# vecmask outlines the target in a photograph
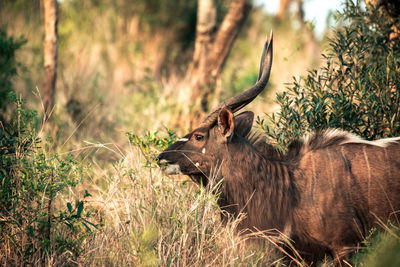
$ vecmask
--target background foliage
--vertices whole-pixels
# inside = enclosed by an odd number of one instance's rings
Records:
[[[264,236],[265,244],[258,246],[248,246],[249,236],[239,236],[234,231],[240,219],[231,219],[226,225],[222,224],[216,199],[209,191],[195,186],[185,177],[165,177],[155,163],[157,153],[187,131],[191,111],[188,104],[188,85],[182,79],[192,56],[195,25],[196,1],[133,1],[65,0],[60,2],[59,34],[60,38],[56,107],[52,117],[52,127],[46,130],[38,115],[41,110],[40,94],[43,74],[43,22],[40,0],[5,1],[0,2],[0,58],[0,152],[1,158],[0,183],[0,263],[5,264],[131,266],[221,265],[225,266],[287,264],[276,251],[276,244],[283,241]],[[347,0],[335,31],[328,31],[317,41],[321,46],[329,45],[320,68],[320,55],[307,53],[307,39],[294,15],[280,22],[260,8],[254,8],[228,58],[215,94],[215,101],[228,97],[253,84],[258,72],[259,54],[267,32],[274,27],[275,45],[274,65],[268,89],[249,107],[258,114],[271,114],[257,120],[260,126],[275,144],[284,150],[287,144],[304,133],[325,128],[342,128],[370,139],[399,135],[399,43],[388,40],[394,22],[387,19],[381,10],[371,10]],[[373,267],[386,251],[385,262],[395,262],[400,238],[397,225],[389,225],[386,232],[365,240],[366,248],[353,259],[353,263]],[[231,1],[218,1],[221,20]],[[297,78],[284,89],[283,83],[311,69],[307,74]]]
[[[383,14],[381,9],[363,9],[360,2],[346,1],[344,11],[337,15],[341,25],[330,40],[328,53],[323,57],[327,60],[322,68],[310,70],[307,75],[294,79],[293,83],[289,85],[288,90],[278,94],[276,100],[280,107],[280,111],[258,121],[265,133],[283,149],[288,143],[304,134],[312,131],[330,128],[336,128],[343,129],[370,140],[386,137],[396,136],[400,135],[400,74],[399,70],[400,62],[400,42],[388,39],[393,30],[393,24],[400,24],[398,19],[394,23]]]

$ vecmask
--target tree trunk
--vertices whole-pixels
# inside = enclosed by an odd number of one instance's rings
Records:
[[[276,15],[276,18],[280,21],[287,15],[290,4],[293,1],[291,0],[280,0],[279,10],[278,11]]]
[[[313,31],[305,20],[304,17],[304,13],[303,4],[304,4],[303,0],[296,0],[298,9],[297,11],[297,15],[302,31],[304,34],[306,46],[306,53],[311,57],[315,57],[319,56],[319,46],[316,40],[315,35]]]
[[[54,102],[56,79],[57,57],[57,25],[58,21],[57,6],[57,0],[43,0],[44,6],[45,33],[44,50],[44,64],[45,70],[44,89],[43,100],[44,104],[45,120],[47,120],[54,106]]]
[[[195,106],[195,113],[200,111],[206,113],[209,109],[209,97],[212,96],[215,89],[216,81],[220,74],[231,47],[238,34],[241,27],[248,16],[251,6],[248,0],[234,0],[218,31],[216,33],[216,5],[215,0],[199,0],[198,5],[198,20],[196,30],[195,52],[194,53],[192,66],[188,72],[192,90],[191,99]],[[195,120],[198,120],[199,113],[195,115]]]
[[[199,102],[195,100],[199,100],[202,93],[202,88],[204,85],[203,81],[205,81],[207,76],[208,71],[207,67],[209,62],[208,57],[212,48],[216,30],[217,16],[217,9],[216,0],[198,0],[197,20],[196,31],[196,36],[195,47],[191,69],[189,72],[191,79],[192,94],[191,97],[192,101]]]

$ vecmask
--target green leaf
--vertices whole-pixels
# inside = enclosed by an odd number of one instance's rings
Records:
[[[72,212],[72,206],[70,202],[67,202],[67,207],[69,212]]]
[[[85,191],[84,198],[89,197],[93,196],[86,190]]]
[[[78,205],[76,217],[79,218],[81,217],[81,214],[83,210],[84,205],[82,200],[81,203],[80,201]]]

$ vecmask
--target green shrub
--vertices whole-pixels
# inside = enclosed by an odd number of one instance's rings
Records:
[[[0,112],[5,110],[7,95],[14,90],[12,88],[11,78],[17,74],[17,70],[18,64],[15,59],[15,54],[18,49],[27,42],[22,39],[14,39],[13,37],[9,37],[4,29],[0,26]],[[0,119],[3,119],[1,115],[0,114]]]
[[[338,15],[341,25],[330,42],[329,54],[325,55],[326,63],[325,67],[309,71],[308,75],[295,79],[286,91],[277,95],[277,102],[282,109],[278,112],[257,121],[267,135],[277,142],[278,145],[283,151],[289,142],[308,132],[328,128],[340,128],[351,132],[370,140],[383,137],[396,136],[400,135],[400,63],[400,43],[390,41],[388,37],[393,30],[393,21],[387,18],[382,10],[363,9],[360,2],[354,3],[348,0],[344,4],[344,11]],[[399,24],[399,18],[395,23]]]
[[[83,242],[90,234],[95,225],[86,220],[89,214],[83,214],[84,198],[91,195],[86,192],[82,199],[75,199],[73,205],[62,197],[67,189],[75,187],[81,180],[83,168],[72,155],[62,156],[56,153],[50,153],[46,143],[41,141],[36,130],[39,121],[36,112],[24,109],[22,101],[14,96],[16,107],[9,123],[3,123],[0,132],[0,219],[0,242],[2,246],[0,250],[0,261],[2,265],[32,265],[39,262],[43,265],[48,264],[61,264],[77,258],[82,250]]]
[[[145,156],[148,163],[153,162],[158,154],[172,144],[177,140],[177,136],[173,130],[167,129],[168,137],[159,137],[158,134],[160,132],[147,132],[141,136],[136,135],[132,133],[127,133],[130,143],[140,148],[141,152]]]

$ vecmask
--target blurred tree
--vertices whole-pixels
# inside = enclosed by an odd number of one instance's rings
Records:
[[[284,19],[288,19],[289,10],[292,5],[296,5],[295,18],[299,23],[300,27],[300,31],[303,33],[306,53],[311,57],[315,57],[315,55],[319,54],[319,46],[314,34],[313,27],[312,23],[305,20],[304,15],[305,17],[304,8],[304,0],[280,0],[280,4],[279,9],[276,15],[276,20],[277,18],[278,23],[283,22]]]
[[[319,47],[314,34],[313,27],[312,23],[306,21],[304,17],[305,13],[304,12],[304,1],[302,0],[296,0],[297,4],[297,17],[299,21],[301,29],[305,36],[306,49],[306,53],[310,56],[314,56],[319,53]]]
[[[198,4],[195,48],[192,65],[187,74],[191,83],[192,93],[191,98],[195,106],[195,112],[200,110],[204,112],[208,112],[209,97],[213,95],[217,79],[220,74],[225,61],[232,45],[238,34],[240,29],[248,15],[251,8],[250,0],[235,0],[233,1],[218,30],[216,29],[217,7],[215,0],[199,0]],[[195,117],[198,119],[198,113]]]
[[[278,11],[276,15],[276,18],[279,20],[281,20],[287,15],[290,4],[294,1],[292,0],[280,0],[279,10]]]
[[[211,49],[212,51],[213,42],[217,27],[217,5],[216,0],[199,0],[198,3],[197,15],[196,38],[194,52],[193,57],[192,68],[189,72],[191,77],[191,81],[193,88],[192,96],[192,100],[196,101],[203,92],[201,92],[201,82],[207,78],[204,76],[209,74],[208,65],[208,56]]]
[[[57,56],[57,25],[58,21],[57,8],[57,0],[43,0],[44,8],[45,31],[44,52],[44,60],[45,74],[44,89],[43,100],[44,104],[45,120],[47,120],[54,106],[54,100],[56,80]]]

